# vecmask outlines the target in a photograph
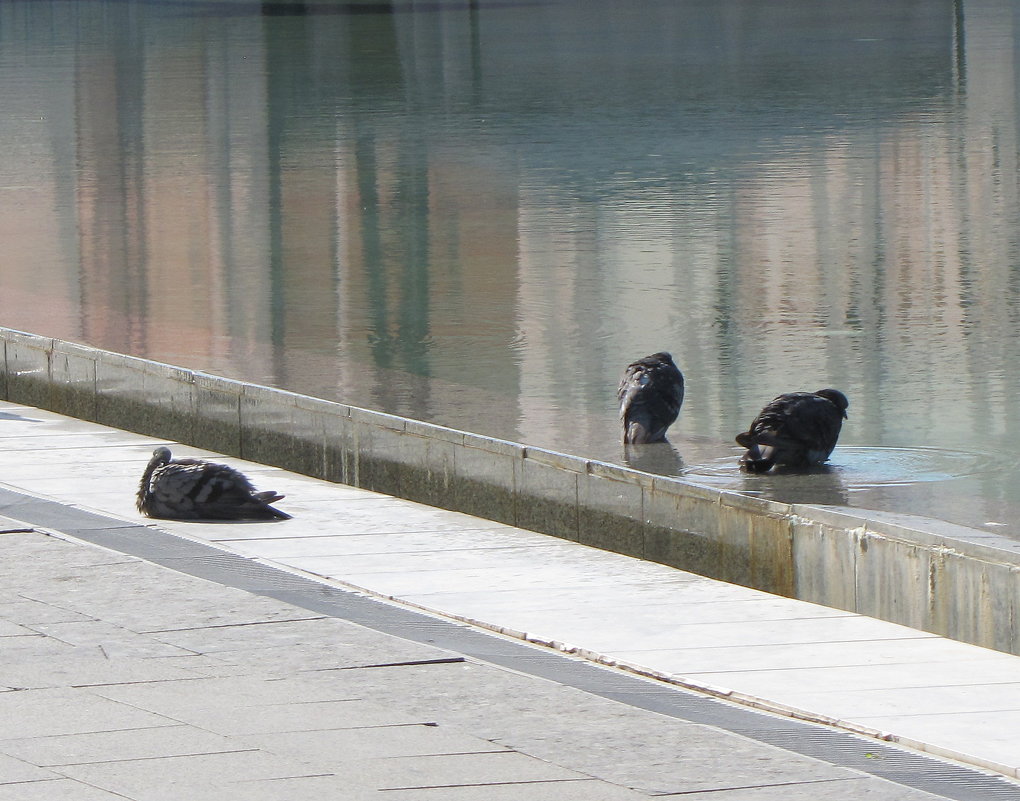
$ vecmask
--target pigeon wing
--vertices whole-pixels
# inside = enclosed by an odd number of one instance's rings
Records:
[[[841,428],[842,414],[832,402],[813,393],[800,393],[782,394],[764,407],[747,432],[737,435],[737,442],[750,451],[749,458],[756,458],[758,446],[765,446],[770,449],[770,455],[776,463],[808,463],[824,461],[835,447]]]
[[[155,470],[150,485],[153,516],[182,519],[282,519],[290,516],[268,506],[270,502],[278,500],[284,496],[271,491],[258,493],[243,474],[229,466],[193,460],[181,460]]]

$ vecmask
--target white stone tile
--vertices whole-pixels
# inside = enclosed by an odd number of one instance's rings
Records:
[[[531,587],[612,586],[622,581],[639,582],[669,576],[676,572],[667,567],[587,548],[550,548],[537,549],[501,549],[496,559],[482,559],[478,552],[450,552],[447,564],[437,564],[440,554],[431,562],[437,569],[422,569],[422,564],[386,569],[385,560],[371,564],[355,561],[348,557],[308,557],[280,560],[285,564],[320,575],[331,577],[389,595],[409,595],[448,591],[451,586],[467,592]],[[367,572],[359,572],[356,566],[364,566]],[[535,555],[541,550],[541,559]]]
[[[840,719],[856,719],[902,715],[926,715],[964,713],[1004,712],[1011,711],[1020,714],[1020,682],[1009,684],[899,687],[895,689],[865,690],[855,688],[851,685],[839,690],[832,689],[826,692],[790,691],[789,697],[796,697],[799,708],[818,710]]]
[[[298,517],[289,520],[200,522],[153,519],[140,517],[136,510],[135,517],[159,528],[181,536],[215,544],[221,540],[255,540],[263,538],[278,539],[282,537],[300,537],[311,538],[328,534],[321,523]],[[290,514],[292,510],[288,505],[288,501],[284,499],[276,504],[280,510]]]
[[[846,627],[833,629],[825,625],[826,621],[838,617],[856,619],[849,615],[835,613],[829,618],[815,617],[811,626],[797,635],[799,620],[777,619],[759,616],[768,612],[747,613],[745,618],[724,619],[708,623],[691,623],[685,608],[674,605],[651,605],[642,607],[639,615],[631,608],[607,608],[590,603],[590,591],[579,592],[574,609],[499,609],[493,612],[480,605],[454,605],[446,602],[440,606],[447,613],[510,628],[541,639],[564,641],[596,651],[613,652],[620,649],[668,647],[683,643],[689,647],[739,645],[754,646],[756,639],[772,643],[771,629],[775,627],[787,629],[787,640],[799,636],[806,641],[815,642],[820,638],[819,632],[828,632],[840,639],[848,633]],[[740,614],[733,606],[753,606],[755,601],[727,605],[730,616]]]
[[[138,480],[133,478],[100,476],[95,476],[38,478],[33,480],[19,480],[15,483],[5,482],[13,486],[19,486],[34,494],[81,503],[83,498],[90,498],[94,504],[97,499],[114,498],[120,495],[133,499],[138,487]]]
[[[623,649],[610,652],[612,657],[628,662],[648,667],[667,673],[686,676],[695,674],[770,669],[828,667],[843,667],[859,665],[958,661],[966,658],[969,646],[918,632],[914,638],[877,640],[868,642],[837,642],[796,644],[689,648],[654,650],[637,650]]]
[[[290,495],[276,504],[280,509],[293,515],[293,519],[278,524],[254,526],[239,524],[236,535],[232,527],[238,524],[210,524],[167,521],[160,524],[169,528],[184,527],[179,529],[182,533],[215,541],[231,539],[248,539],[264,537],[278,538],[282,536],[340,536],[391,533],[430,532],[456,532],[466,529],[499,529],[500,524],[441,509],[423,506],[392,498],[374,499],[369,496],[362,498],[350,498],[342,485],[336,485],[338,496],[335,500],[324,499],[309,501]],[[266,481],[264,486],[273,487],[273,481]]]
[[[317,556],[322,557],[435,552],[471,549],[503,549],[525,545],[531,547],[567,547],[564,541],[537,539],[530,541],[525,532],[513,529],[480,527],[445,532],[441,538],[429,533],[413,532],[304,537],[300,536],[235,540],[218,540],[222,545],[245,555],[274,559],[301,556]]]
[[[976,713],[966,713],[903,715],[886,715],[860,718],[854,721],[877,730],[890,732],[919,744],[932,744],[938,748],[947,749],[961,755],[970,755],[978,762],[1017,767],[1018,763],[1017,746],[1017,734],[1020,730],[1020,712],[1011,710],[1001,712],[991,711]]]
[[[345,557],[333,557],[333,563],[323,560],[308,572],[337,579],[382,595],[407,598],[441,592],[452,586],[460,586],[467,590],[479,592],[489,588],[558,587],[583,587],[596,588],[612,585],[617,579],[607,575],[581,575],[572,571],[555,571],[538,567],[525,573],[504,571],[500,568],[395,572],[355,574],[347,572],[343,565]],[[280,560],[301,569],[300,560]]]
[[[137,435],[112,429],[108,429],[100,432],[65,433],[41,436],[36,435],[14,436],[5,437],[2,441],[3,449],[9,453],[15,452],[22,453],[41,452],[49,454],[56,450],[64,449],[80,452],[84,449],[99,447],[118,448],[125,446],[137,446],[139,439]],[[159,441],[154,439],[148,439],[154,443]]]
[[[0,447],[0,468],[35,468],[41,465],[52,465],[56,470],[64,469],[66,465],[88,466],[98,470],[104,469],[103,465],[112,464],[121,466],[128,465],[135,467],[140,475],[154,448],[165,441],[154,439],[141,438],[134,442],[109,441],[106,445],[99,442],[77,447],[45,447],[35,450],[7,451]]]
[[[545,544],[533,546],[508,546],[497,549],[498,553],[489,548],[449,549],[422,551],[396,551],[389,553],[352,554],[339,556],[313,556],[287,557],[287,563],[304,570],[321,575],[329,574],[342,579],[348,574],[428,572],[454,570],[493,570],[506,574],[518,574],[534,568],[537,562],[553,560],[560,545]],[[498,568],[491,568],[493,561],[500,563]]]
[[[760,598],[731,601],[722,597],[714,601],[689,602],[685,598],[685,586],[674,587],[675,599],[669,603],[638,603],[643,588],[634,587],[634,605],[601,604],[582,603],[571,609],[553,609],[540,611],[547,617],[548,625],[571,628],[587,636],[589,631],[596,632],[607,624],[630,632],[629,636],[644,642],[651,638],[665,638],[670,641],[700,632],[721,633],[724,641],[732,628],[749,624],[784,631],[789,636],[797,636],[798,627],[807,626],[831,630],[824,622],[836,618],[860,620],[858,616],[838,610],[815,606],[793,606],[782,599]],[[846,628],[831,628],[834,634],[846,633]],[[506,608],[504,614],[513,614],[513,610]],[[802,621],[819,621],[816,625]],[[712,638],[713,644],[722,644]]]
[[[732,687],[759,697],[767,698],[794,691],[839,687],[852,687],[858,690],[895,690],[920,686],[989,685],[1017,681],[1020,676],[1020,657],[1003,654],[991,654],[981,659],[935,662],[922,660],[902,663],[820,667],[797,667],[739,671],[719,671],[686,674],[691,678],[708,683]]]
[[[469,605],[489,615],[521,610],[563,610],[569,612],[589,608],[600,610],[618,610],[634,615],[634,608],[665,604],[681,605],[754,602],[777,597],[743,587],[725,584],[681,571],[667,569],[667,572],[631,578],[625,577],[599,589],[597,599],[584,589],[547,586],[516,588],[490,588],[475,592],[461,590],[431,593],[428,601],[439,608],[463,608]],[[409,596],[417,604],[425,599]],[[578,547],[568,542],[567,547]]]
[[[344,484],[326,481],[264,465],[232,459],[213,454],[203,457],[211,461],[228,463],[235,467],[246,475],[258,486],[264,485],[277,491],[290,494],[297,498],[312,500],[329,499],[337,500],[378,501],[392,501],[393,497]]]
[[[601,617],[566,619],[551,616],[529,628],[529,632],[545,638],[565,640],[592,650],[609,653],[625,650],[641,649],[710,648],[772,646],[834,642],[840,643],[895,639],[917,635],[914,631],[858,616],[769,620],[745,620],[709,623],[686,623],[681,611],[673,607],[655,606],[645,608],[642,615],[614,615],[611,610]]]
[[[0,469],[11,467],[4,473],[8,483],[24,484],[27,488],[33,486],[36,482],[59,480],[69,482],[84,479],[109,479],[120,483],[133,482],[136,486],[141,476],[145,463],[130,459],[94,461],[91,456],[96,452],[90,448],[86,455],[77,455],[64,461],[57,462],[51,457],[45,460],[23,463],[19,460],[0,460]]]

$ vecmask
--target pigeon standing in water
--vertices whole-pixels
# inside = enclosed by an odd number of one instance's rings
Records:
[[[272,491],[256,492],[253,486],[243,474],[230,466],[189,458],[173,460],[169,447],[156,448],[141,478],[136,505],[140,512],[150,517],[186,520],[260,520],[289,519],[291,516],[268,505],[285,497]]]
[[[801,468],[824,463],[835,447],[849,403],[845,395],[836,389],[823,389],[816,392],[797,392],[780,395],[764,407],[747,431],[736,436],[737,443],[748,450],[740,459],[742,468],[750,472],[766,472],[776,465],[794,468]]]
[[[620,415],[623,425],[623,444],[641,444],[666,441],[665,432],[677,418],[684,398],[684,378],[668,352],[659,352],[636,361],[627,367],[619,386]]]

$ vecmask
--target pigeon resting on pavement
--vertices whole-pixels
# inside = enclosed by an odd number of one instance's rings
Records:
[[[247,478],[237,470],[226,465],[188,458],[174,460],[168,447],[160,447],[155,450],[143,474],[137,496],[137,509],[149,517],[184,520],[260,520],[289,519],[291,516],[268,505],[285,497],[272,491],[257,492]]]

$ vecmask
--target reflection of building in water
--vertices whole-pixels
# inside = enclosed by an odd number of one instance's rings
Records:
[[[84,52],[76,63],[72,84],[75,95],[74,163],[76,167],[73,212],[77,213],[77,263],[73,266],[80,270],[81,336],[87,341],[113,342],[113,347],[129,351],[145,343],[144,321],[146,304],[145,276],[149,268],[144,260],[143,219],[146,212],[142,165],[141,109],[133,102],[122,102],[141,96],[142,73],[137,70],[121,81],[117,73],[118,60],[110,52]]]
[[[115,40],[108,44],[100,33],[84,45],[71,68],[75,90],[74,171],[74,208],[80,257],[65,268],[81,277],[81,332],[68,335],[110,348],[234,374],[266,360],[270,350],[265,340],[271,295],[265,192],[267,159],[265,123],[251,125],[251,116],[266,109],[263,73],[250,67],[261,60],[243,32],[243,21],[213,47],[173,26],[150,39],[129,28],[103,29]]]
[[[465,155],[439,143],[427,143],[408,129],[360,128],[353,123],[341,129],[340,144],[353,140],[357,146],[341,150],[341,288],[339,332],[345,352],[348,378],[364,387],[356,402],[474,430],[485,430],[499,406],[517,394],[514,311],[517,288],[516,199],[502,176],[483,164],[465,164]],[[410,148],[429,169],[418,172],[404,161]]]
[[[917,424],[941,426],[955,408],[942,390],[947,376],[965,376],[956,398],[972,426],[1020,425],[981,403],[1010,394],[1006,375],[984,369],[992,355],[1006,365],[1013,344],[986,335],[1015,327],[1017,282],[1011,279],[1016,184],[1015,75],[1003,56],[1012,53],[1013,21],[989,4],[966,5],[964,71],[954,59],[953,3],[872,2],[881,22],[833,3],[798,11],[817,40],[777,23],[792,6],[730,1],[719,15],[656,5],[651,23],[618,3],[559,3],[519,13],[509,8],[386,14],[282,16],[163,13],[152,3],[123,21],[90,18],[92,3],[61,9],[65,26],[63,48],[17,35],[28,23],[12,5],[0,5],[0,44],[25,58],[5,60],[0,128],[26,163],[5,159],[4,228],[21,246],[5,250],[3,322],[37,329],[24,298],[42,281],[62,327],[52,333],[155,356],[481,430],[497,405],[515,422],[502,431],[532,442],[617,442],[614,389],[624,364],[657,349],[673,349],[691,384],[677,432],[729,438],[722,421],[744,421],[777,391],[815,387],[814,375],[845,375],[852,401],[849,440],[915,440]],[[875,24],[893,27],[914,45],[875,35]],[[893,411],[923,398],[912,419]],[[14,91],[37,76],[38,94]]]
[[[75,97],[69,53],[53,53],[45,44],[68,33],[70,26],[54,21],[45,35],[37,32],[22,18],[28,9],[17,4],[0,4],[0,48],[3,79],[0,83],[0,140],[4,143],[0,165],[0,242],[0,324],[16,327],[52,329],[80,337],[81,285],[77,268],[77,246],[73,206]],[[45,289],[45,299],[40,297],[40,289]]]
[[[575,424],[577,407],[612,409],[612,390],[623,364],[650,351],[670,348],[689,377],[691,387],[677,428],[682,432],[723,434],[718,421],[744,418],[780,391],[816,388],[817,376],[846,375],[853,386],[863,387],[860,371],[881,365],[880,349],[869,357],[860,330],[878,331],[875,273],[883,262],[880,195],[914,168],[884,154],[924,133],[906,104],[950,109],[954,7],[947,1],[937,6],[874,4],[876,16],[845,14],[844,8],[732,4],[725,24],[713,29],[659,7],[654,30],[670,32],[669,42],[650,39],[619,11],[621,23],[592,32],[606,40],[584,51],[557,46],[556,32],[578,27],[551,23],[538,53],[529,53],[528,63],[486,73],[486,84],[496,95],[514,96],[509,77],[525,84],[543,74],[545,94],[532,100],[537,139],[584,141],[566,168],[556,162],[556,144],[532,154],[522,190],[521,328],[537,347],[527,350],[521,376],[526,437],[543,441]],[[906,57],[897,41],[876,34],[876,19],[929,44]],[[558,365],[569,365],[578,384],[566,394],[543,385],[543,377]],[[634,52],[653,52],[654,69],[643,69],[643,61],[596,58],[594,54]],[[792,13],[811,34],[795,48],[798,33],[781,18]],[[600,108],[582,110],[597,83]],[[578,442],[596,441],[607,429],[577,435]],[[831,17],[829,26],[812,27],[815,14]],[[916,228],[913,218],[896,223],[900,233]],[[870,174],[875,161],[889,166]]]
[[[1015,383],[1000,367],[1015,361],[1011,339],[1000,334],[1016,328],[1020,287],[1014,278],[1017,145],[1015,74],[1002,68],[1002,55],[1011,52],[1015,31],[1012,16],[966,4],[966,70],[946,69],[942,95],[964,101],[906,109],[885,129],[847,127],[812,143],[808,158],[799,149],[786,158],[759,165],[738,190],[734,208],[738,309],[757,308],[759,313],[738,321],[734,343],[743,362],[764,371],[774,363],[793,368],[769,378],[763,398],[792,387],[815,389],[813,375],[844,376],[852,398],[849,438],[859,442],[969,446],[987,440],[989,428],[1006,424],[1001,415]],[[929,431],[941,432],[938,444],[927,439]],[[779,334],[756,337],[759,327]],[[882,392],[853,392],[881,386]]]
[[[788,389],[818,389],[819,376],[836,376],[853,398],[851,436],[858,441],[889,441],[935,425],[932,415],[959,414],[960,392],[947,393],[934,384],[934,375],[957,375],[966,361],[964,319],[968,256],[960,238],[969,199],[959,196],[959,179],[954,173],[953,141],[927,123],[906,117],[881,141],[864,132],[823,144],[815,164],[777,162],[763,165],[739,192],[734,211],[737,222],[738,307],[757,309],[751,319],[738,321],[735,343],[744,364],[753,364],[762,376],[762,401]],[[890,368],[899,374],[880,395],[852,391],[878,385]],[[786,365],[782,372],[769,372],[769,365]],[[755,336],[756,329],[770,331],[772,336]],[[909,406],[910,416],[896,412]]]
[[[356,403],[473,430],[492,430],[494,416],[504,416],[503,425],[514,426],[512,410],[518,391],[515,310],[518,287],[517,200],[513,167],[489,157],[468,130],[451,136],[442,100],[465,89],[462,61],[467,54],[458,47],[449,59],[435,48],[471,20],[465,14],[371,15],[358,26],[370,26],[372,37],[350,35],[343,70],[352,95],[339,101],[335,135],[338,178],[340,294],[339,333],[344,351],[340,395]],[[392,103],[421,105],[420,116],[378,112]]]
[[[519,310],[521,332],[529,346],[522,355],[522,434],[527,441],[546,442],[571,433],[574,447],[585,450],[593,443],[620,441],[616,388],[626,364],[658,350],[671,350],[684,374],[700,377],[694,390],[689,392],[674,431],[707,431],[704,411],[709,408],[710,388],[701,377],[711,374],[715,352],[705,351],[705,335],[711,332],[717,310],[712,275],[721,253],[716,210],[690,211],[697,223],[678,214],[649,219],[641,203],[632,200],[616,205],[605,201],[599,208],[565,192],[522,190],[520,228],[522,274]],[[665,198],[649,192],[643,202],[667,202]],[[578,411],[601,408],[605,411],[597,416],[580,415]]]
[[[418,79],[416,58],[426,60],[436,31],[421,25],[398,27],[391,14],[361,21],[356,31],[340,16],[265,21],[261,16],[229,15],[227,19],[155,16],[98,23],[84,6],[65,16],[67,37],[90,31],[71,58],[36,64],[26,55],[22,84],[38,68],[45,87],[69,87],[63,93],[11,94],[0,127],[34,158],[22,174],[8,174],[4,222],[21,248],[6,247],[2,323],[426,418],[447,414],[446,421],[483,429],[496,397],[516,396],[517,201],[513,181],[462,137],[446,141],[418,125],[417,117],[377,112],[379,103],[403,100]],[[47,286],[46,320],[33,313],[40,284]],[[46,139],[32,132],[46,119],[62,121]],[[5,6],[0,35],[18,30]],[[464,81],[455,70],[437,70],[443,81]]]

